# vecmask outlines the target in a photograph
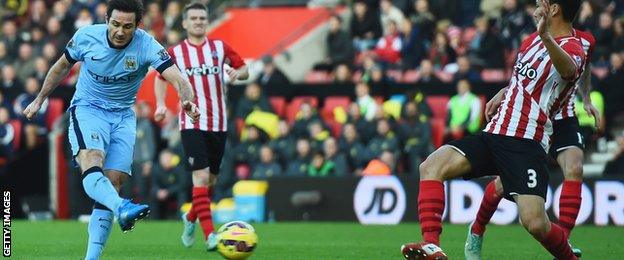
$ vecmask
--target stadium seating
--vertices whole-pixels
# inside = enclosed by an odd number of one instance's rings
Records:
[[[14,132],[13,147],[15,151],[19,150],[20,144],[21,146],[22,128],[22,122],[18,120],[11,120],[10,123],[13,126]]]
[[[450,98],[447,96],[428,96],[427,98],[426,96],[426,101],[429,106],[431,109],[433,115],[433,119],[442,119],[443,122],[446,121],[448,106],[447,108],[447,104]]]
[[[481,74],[482,80],[487,83],[502,82],[504,82],[506,77],[505,78],[505,74],[504,70],[494,69],[486,69],[481,72]]]
[[[300,106],[305,102],[309,102],[312,106],[312,107],[317,108],[318,106],[318,98],[314,96],[299,96],[294,98],[293,98],[289,104],[288,104],[286,112],[286,118],[289,123],[293,123],[297,114],[300,110]]]
[[[445,127],[445,121],[439,118],[433,118],[430,120],[431,132],[431,136],[434,146],[437,148],[441,146],[443,142]]]
[[[56,120],[62,116],[64,103],[61,99],[49,99],[49,104],[46,119],[46,125],[48,129],[52,129],[53,125]]]
[[[279,117],[283,117],[285,116],[286,106],[286,102],[284,97],[274,96],[273,96],[269,98],[270,103],[274,111]]]

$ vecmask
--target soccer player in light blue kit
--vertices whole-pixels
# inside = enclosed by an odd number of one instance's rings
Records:
[[[129,178],[136,135],[136,117],[131,108],[135,103],[137,91],[150,66],[154,68],[178,90],[183,109],[194,120],[198,119],[199,111],[193,102],[194,98],[190,84],[171,60],[166,50],[150,35],[137,27],[142,17],[144,9],[140,0],[110,0],[108,4],[106,24],[90,25],[79,30],[68,43],[64,53],[49,71],[38,96],[23,112],[29,120],[38,112],[43,102],[55,88],[67,75],[74,62],[82,62],[75,93],[69,109],[70,119],[68,134],[75,162],[81,167],[85,193],[96,201],[88,227],[89,237],[86,259],[98,259],[110,234],[113,217],[116,216],[123,232],[131,230],[136,222],[149,214],[149,206],[134,204],[130,200],[121,198],[118,194],[119,188]]]

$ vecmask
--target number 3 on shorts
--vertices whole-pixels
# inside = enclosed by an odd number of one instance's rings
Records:
[[[528,180],[527,184],[529,188],[535,188],[537,185],[537,180],[536,178],[537,174],[535,170],[533,169],[528,169]]]

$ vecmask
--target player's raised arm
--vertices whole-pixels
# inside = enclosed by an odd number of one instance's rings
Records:
[[[193,103],[194,97],[191,84],[188,81],[181,73],[177,66],[170,66],[161,73],[162,76],[174,86],[178,93],[182,107],[189,116],[195,121],[199,119],[200,114],[198,109],[195,103]],[[161,87],[161,91],[164,91],[166,88],[166,84],[165,87]],[[161,97],[164,104],[164,93]]]
[[[570,80],[576,79],[578,71],[578,66],[583,63],[580,61],[576,62],[555,40],[550,29],[551,17],[552,10],[548,0],[538,0],[538,4],[541,9],[537,10],[535,15],[538,20],[537,29],[541,39],[549,55],[554,66],[563,79]],[[562,12],[561,7],[559,7],[559,12]]]
[[[73,65],[66,57],[66,54],[63,54],[51,68],[48,72],[46,76],[41,89],[35,100],[32,101],[23,112],[23,113],[29,120],[38,113],[42,105],[45,100],[59,84],[62,80],[66,78]]]

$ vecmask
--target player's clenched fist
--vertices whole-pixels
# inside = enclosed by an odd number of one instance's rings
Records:
[[[28,120],[30,120],[37,114],[41,107],[41,102],[36,99],[28,105],[26,109],[24,109],[23,113]]]
[[[193,123],[197,122],[198,121],[200,116],[200,112],[196,104],[192,102],[188,101],[184,101],[182,105],[183,108],[186,114],[190,117],[191,117]]]

